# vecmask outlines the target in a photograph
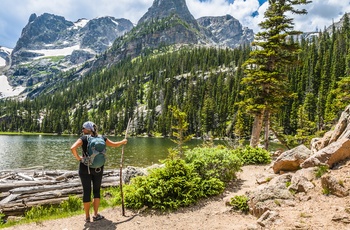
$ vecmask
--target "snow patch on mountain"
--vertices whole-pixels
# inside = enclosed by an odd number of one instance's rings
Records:
[[[20,86],[16,87],[14,87],[10,86],[6,76],[4,75],[0,75],[0,99],[14,96],[18,96],[19,94],[25,90],[25,87]]]
[[[83,28],[90,20],[83,18],[85,19],[80,19],[76,22],[75,22],[73,27],[72,28],[72,29],[76,29]]]
[[[6,60],[1,57],[0,58],[0,67],[2,67],[6,65]]]
[[[60,49],[51,49],[33,50],[28,50],[28,52],[36,53],[44,55],[42,56],[33,58],[36,59],[40,59],[44,57],[60,56],[64,56],[71,55],[74,50],[81,50],[79,45],[75,45],[75,46],[68,47]]]

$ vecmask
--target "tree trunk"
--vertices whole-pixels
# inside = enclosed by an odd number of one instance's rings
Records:
[[[259,144],[260,138],[260,134],[262,129],[263,119],[263,113],[258,113],[260,114],[256,114],[254,118],[254,122],[253,124],[251,137],[250,144],[251,147],[257,147]]]
[[[264,117],[264,125],[265,123],[264,129],[265,127],[264,132],[264,147],[267,151],[269,147],[269,138],[270,122],[270,112],[267,110],[265,110]]]

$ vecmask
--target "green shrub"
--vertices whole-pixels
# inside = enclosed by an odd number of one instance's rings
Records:
[[[222,148],[218,147],[214,148],[209,147],[199,148],[200,147],[190,150],[186,151],[185,156],[185,161],[193,166],[194,168],[203,179],[208,180],[212,178],[216,178],[224,182],[228,182],[237,177],[235,173],[241,170],[242,162],[235,152],[226,148]]]
[[[243,211],[241,212],[247,213],[249,212],[249,208],[248,204],[249,198],[247,196],[243,195],[237,195],[233,197],[232,197],[229,204],[230,205],[234,208],[232,209]]]
[[[6,215],[1,211],[0,212],[0,225],[4,224],[5,223],[5,219]]]
[[[31,220],[35,220],[52,215],[56,213],[57,213],[56,208],[55,208],[51,205],[47,207],[46,207],[39,205],[40,206],[33,207],[26,212],[25,214],[25,218]]]
[[[77,196],[69,196],[68,200],[64,201],[59,205],[55,205],[43,206],[40,205],[35,207],[30,208],[29,210],[25,212],[25,218],[31,220],[37,220],[44,219],[48,217],[56,215],[59,216],[69,215],[70,213],[74,213],[82,210],[83,206],[82,199]]]
[[[325,165],[320,165],[322,166],[318,166],[316,171],[315,174],[316,178],[319,178],[327,172],[329,167]]]
[[[153,169],[148,176],[135,177],[131,181],[131,185],[125,186],[124,195],[126,208],[138,209],[146,206],[153,209],[163,210],[175,210],[180,207],[184,207],[194,203],[204,196],[220,194],[224,188],[224,183],[217,179],[213,178],[210,180],[203,180],[194,169],[192,165],[186,164],[184,160],[178,159],[174,160],[166,160],[164,168]]]
[[[271,162],[271,154],[266,150],[258,147],[254,148],[250,146],[246,146],[245,148],[241,149],[236,149],[238,155],[242,161],[244,165],[259,164],[267,164]]]
[[[69,196],[68,200],[64,201],[60,204],[60,206],[64,212],[74,212],[82,210],[83,204],[82,199],[77,196]]]

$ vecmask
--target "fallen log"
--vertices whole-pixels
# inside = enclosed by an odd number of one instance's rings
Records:
[[[35,185],[46,185],[55,184],[59,183],[57,181],[47,180],[42,180],[40,181],[26,181],[10,182],[6,182],[6,184],[0,184],[0,192],[7,192],[12,189],[20,187],[29,187]]]
[[[81,183],[79,182],[75,182],[73,183],[62,184],[48,185],[39,186],[29,187],[23,187],[15,188],[8,191],[12,194],[30,194],[48,191],[55,190],[62,190],[62,189],[74,187],[81,186]]]
[[[53,191],[49,191],[40,193],[30,194],[19,195],[17,196],[17,200],[19,200],[19,202],[26,202],[24,203],[40,200],[45,199],[49,199],[68,196],[72,195],[81,194],[83,193],[82,187],[73,187],[75,188],[71,188]]]
[[[68,200],[69,197],[63,197],[59,198],[51,199],[37,201],[33,202],[23,203],[17,203],[14,205],[9,203],[0,207],[1,212],[7,216],[16,216],[23,215],[25,212],[26,211],[33,207],[38,206],[57,205],[66,200]]]
[[[0,201],[0,208],[1,206],[1,205],[11,202],[11,201],[16,200],[19,195],[20,194],[9,194],[8,196]]]
[[[17,173],[17,177],[18,175],[21,179],[22,178],[27,181],[32,181],[36,180],[32,177],[26,175],[22,173]]]
[[[25,211],[34,206],[41,205],[52,205],[59,204],[63,201],[68,199],[70,195],[74,195],[81,197],[83,193],[78,171],[57,170],[49,171],[40,170],[39,172],[34,170],[22,170],[4,171],[0,171],[0,210],[5,216],[14,215],[23,215]],[[110,170],[104,170],[102,182],[102,188],[113,187],[118,187],[120,183],[120,171]],[[134,170],[129,170],[124,174],[128,174],[130,178],[137,175]]]
[[[64,174],[57,177],[56,178],[55,180],[58,181],[66,180],[73,177],[79,176],[78,173],[79,172],[68,172],[64,173]]]

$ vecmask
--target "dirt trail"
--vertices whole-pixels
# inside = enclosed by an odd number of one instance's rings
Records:
[[[195,206],[182,209],[174,213],[160,215],[153,212],[145,212],[138,214],[126,210],[126,216],[122,216],[121,207],[106,209],[101,211],[101,214],[105,216],[105,220],[84,224],[84,215],[73,216],[73,217],[15,226],[7,229],[16,230],[79,230],[83,229],[88,230],[112,230],[117,229],[138,230],[142,229],[163,230],[231,230],[290,229],[309,229],[313,230],[324,229],[330,230],[331,229],[341,230],[350,229],[350,224],[343,222],[334,220],[335,215],[345,218],[347,207],[349,210],[350,204],[350,197],[340,198],[333,196],[326,196],[316,190],[305,196],[310,197],[305,200],[296,198],[295,204],[282,206],[279,211],[279,217],[272,225],[267,228],[263,228],[257,224],[257,218],[249,214],[245,215],[231,211],[230,207],[225,205],[225,202],[235,195],[241,195],[248,191],[252,190],[258,186],[257,180],[271,176],[271,170],[266,170],[268,166],[243,166],[243,171],[238,174],[237,181],[230,186],[222,196],[203,201]],[[349,177],[350,167],[348,166],[338,173],[343,173],[345,179]]]

